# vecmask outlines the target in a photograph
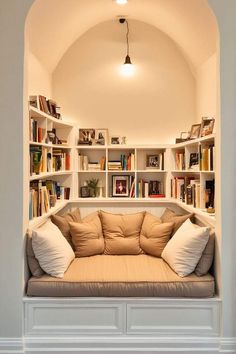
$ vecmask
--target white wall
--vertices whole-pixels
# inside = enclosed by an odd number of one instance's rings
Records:
[[[64,115],[71,120],[76,120],[81,127],[94,127],[109,128],[110,134],[115,135],[127,136],[128,143],[163,143],[174,142],[175,138],[179,136],[181,131],[189,130],[195,119],[195,80],[184,58],[174,43],[164,34],[153,27],[142,22],[130,20],[131,57],[136,69],[136,74],[131,78],[125,78],[119,74],[120,67],[124,60],[126,50],[125,39],[126,27],[115,20],[97,25],[76,41],[65,54],[53,74],[53,95],[63,109]]]
[[[27,56],[28,65],[27,63],[28,73],[28,95],[39,95],[39,94],[50,98],[52,96],[51,83],[51,76],[48,72],[33,53],[29,51],[29,52]]]
[[[204,63],[198,68],[196,73],[197,83],[197,93],[196,97],[197,103],[197,122],[200,122],[202,117],[205,116],[212,117],[216,117],[217,97],[217,56],[218,55],[214,54]]]

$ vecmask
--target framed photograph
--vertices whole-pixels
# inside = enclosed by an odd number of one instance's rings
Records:
[[[161,170],[162,168],[162,154],[157,154],[153,155],[147,155],[146,160],[146,169],[154,169]]]
[[[129,183],[130,177],[128,176],[117,175],[113,175],[112,178],[112,197],[129,197],[129,187],[130,189]]]
[[[202,137],[212,134],[213,132],[215,120],[214,118],[203,117],[202,120],[200,132],[200,136]]]
[[[121,144],[121,137],[119,136],[111,136],[110,140],[110,144],[114,145],[118,145]]]
[[[194,139],[199,138],[200,134],[201,126],[201,124],[194,124],[193,126],[192,124],[190,135],[190,139]]]
[[[81,145],[94,145],[95,143],[95,129],[79,129],[79,139],[78,144]]]
[[[47,131],[47,143],[50,144],[58,144],[58,139],[56,135],[56,130],[54,129],[50,130],[52,131]]]
[[[108,137],[108,129],[96,129],[95,132],[95,145],[107,145]]]

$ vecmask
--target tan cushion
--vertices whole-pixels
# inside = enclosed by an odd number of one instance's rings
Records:
[[[77,223],[71,222],[69,223],[70,227],[70,231],[72,236],[72,241],[74,246],[75,252],[76,257],[86,257],[104,253],[104,240],[102,230],[101,222],[97,213],[90,221],[86,222],[84,218],[82,223]],[[89,218],[86,219],[89,220]]]
[[[28,230],[27,233],[26,238],[27,236],[26,243],[26,251],[27,261],[30,271],[31,272],[33,276],[38,277],[42,276],[45,273],[40,266],[39,262],[38,261],[35,257],[35,254],[33,250],[32,243],[32,231]]]
[[[197,276],[201,276],[207,274],[211,267],[213,262],[214,255],[215,235],[214,231],[212,230],[210,233],[209,239],[207,244],[198,263],[196,267],[195,272]]]
[[[136,255],[142,253],[140,246],[139,238],[144,216],[145,214],[144,212],[133,214],[128,214],[124,215],[120,214],[113,214],[102,211],[101,210],[100,215],[102,223],[103,233],[105,240],[105,249],[104,253],[112,255],[120,255],[124,254],[131,255]]]
[[[63,216],[57,215],[52,215],[51,217],[51,221],[59,228],[63,235],[72,247],[73,249],[73,245],[71,237],[70,230],[69,222],[81,222],[81,220],[80,209],[78,208],[72,212],[62,215]]]
[[[174,222],[174,227],[172,233],[172,237],[179,228],[188,218],[192,218],[193,216],[193,214],[180,215],[175,213],[175,212],[168,208],[167,207],[161,217],[161,220],[163,223]]]
[[[166,245],[169,239],[173,229],[174,223],[161,223],[161,219],[154,216],[149,213],[146,213],[143,223],[140,235],[140,245],[143,251],[148,254],[152,255],[156,257],[160,257],[162,252]]]
[[[129,255],[118,256],[100,255],[91,257],[75,258],[64,275],[63,279],[56,279],[44,274],[41,278],[31,278],[28,283],[27,293],[29,296],[68,297],[153,297],[186,297],[193,298],[214,296],[214,278],[209,274],[202,277],[197,277],[194,273],[187,277],[181,278],[160,258],[153,257],[148,255],[137,255],[133,256]]]

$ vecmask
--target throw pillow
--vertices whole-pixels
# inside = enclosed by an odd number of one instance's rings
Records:
[[[80,223],[71,222],[69,223],[70,227],[70,231],[72,236],[72,241],[74,246],[75,252],[75,257],[85,257],[104,253],[104,240],[102,231],[102,227],[100,219],[97,212],[92,214],[94,215],[90,215],[82,220],[84,221]]]
[[[169,265],[179,276],[184,277],[192,273],[195,269],[205,248],[209,238],[209,227],[203,227],[195,228],[189,219],[184,222],[184,223],[178,230],[170,240],[167,244],[162,253],[162,257]]]
[[[43,226],[37,229],[32,231],[32,244],[35,256],[39,262],[41,268],[48,274],[54,277],[63,278],[64,273],[67,269],[75,257],[74,253],[71,247],[66,240],[57,226],[52,223],[51,221],[47,221]]]
[[[134,255],[141,254],[142,250],[140,247],[139,237],[145,213],[146,212],[139,212],[141,213],[122,215],[124,214],[113,214],[102,211],[101,210],[100,214],[105,242],[105,249],[104,253],[111,255]]]
[[[59,215],[52,215],[51,217],[51,221],[59,228],[63,235],[69,243],[73,249],[73,247],[72,238],[70,233],[70,229],[69,222],[81,222],[80,208],[77,208],[73,211],[68,213],[61,216]]]
[[[161,223],[160,217],[158,218],[149,213],[146,213],[142,226],[140,237],[140,245],[143,251],[148,254],[152,255],[156,257],[160,257],[162,252],[166,245],[169,239],[173,229],[174,223]]]
[[[44,272],[40,266],[39,262],[38,261],[35,257],[35,256],[32,245],[32,232],[33,231],[29,230],[27,232],[26,238],[27,236],[26,243],[26,251],[27,261],[31,274],[36,277],[41,277],[44,273]]]
[[[195,270],[195,274],[198,276],[202,276],[208,273],[212,265],[214,257],[215,236],[215,234],[214,230],[211,230],[207,244],[197,265]]]
[[[194,216],[193,215],[193,214],[180,215],[168,208],[167,207],[161,217],[161,220],[163,223],[174,222],[174,226],[173,230],[172,235],[173,236],[183,223],[188,219]]]

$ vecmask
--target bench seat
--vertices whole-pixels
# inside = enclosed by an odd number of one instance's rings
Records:
[[[62,279],[55,278],[45,274],[41,278],[31,277],[28,283],[27,296],[50,297],[187,297],[192,298],[213,297],[215,285],[213,276],[209,274],[199,277],[193,273],[187,277],[181,278],[160,258],[153,257],[148,255],[137,255],[133,256],[129,255],[116,256],[104,255],[91,256],[93,257],[75,258]]]

